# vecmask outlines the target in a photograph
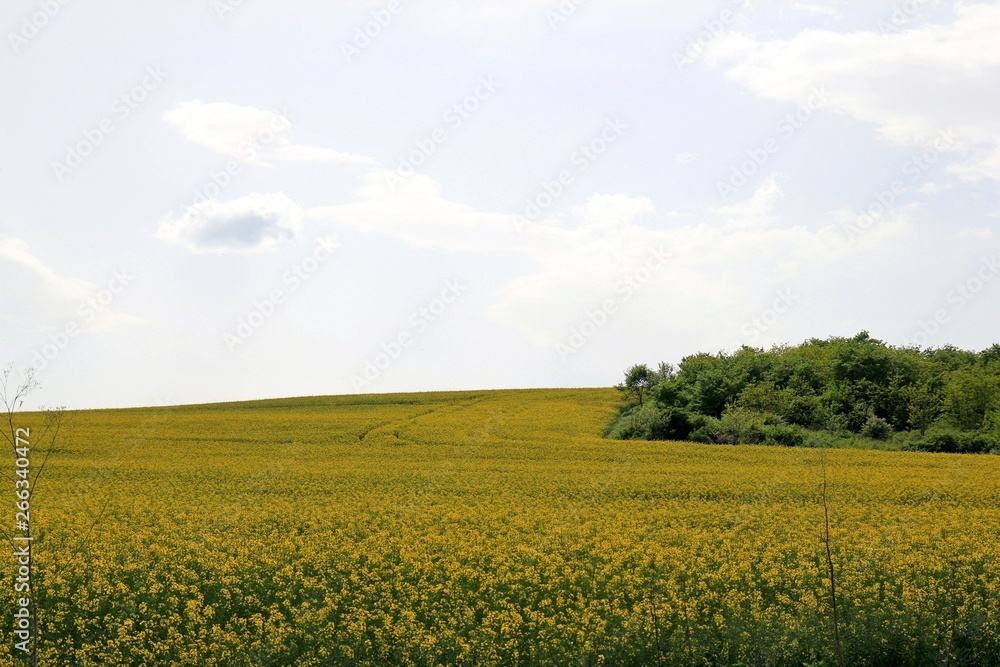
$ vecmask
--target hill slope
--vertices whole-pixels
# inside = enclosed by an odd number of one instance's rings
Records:
[[[851,661],[887,664],[995,664],[1000,651],[1000,521],[999,458],[843,450],[832,451],[603,440],[600,435],[617,413],[619,395],[612,389],[506,391],[308,398],[157,409],[78,412],[67,415],[63,452],[53,455],[34,501],[45,664],[358,665],[799,664],[834,659],[820,492],[825,458],[844,650]],[[76,559],[71,556],[97,515],[98,525]],[[8,586],[1,599],[8,614],[13,595]],[[12,645],[9,624],[0,624],[2,639]]]

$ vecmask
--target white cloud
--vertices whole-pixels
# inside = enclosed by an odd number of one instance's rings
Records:
[[[27,243],[13,237],[0,237],[0,265],[4,277],[5,297],[0,305],[0,317],[14,321],[35,323],[44,327],[55,326],[61,329],[69,322],[75,322],[82,331],[111,331],[123,326],[146,323],[144,319],[112,310],[113,303],[96,299],[102,288],[85,280],[60,275],[32,253]]]
[[[955,238],[961,240],[988,240],[992,239],[994,235],[992,229],[983,227],[978,228],[968,228],[960,230],[955,234]]]
[[[982,3],[957,6],[952,24],[927,24],[901,32],[882,35],[872,31],[841,33],[822,30],[804,30],[790,39],[763,40],[738,32],[714,41],[707,49],[706,62],[712,66],[725,68],[727,77],[763,99],[801,102],[815,86],[824,85],[829,92],[828,107],[875,126],[884,138],[898,145],[931,145],[943,130],[953,128],[957,141],[948,151],[970,152],[971,159],[951,169],[964,179],[1000,179],[1000,118],[995,111],[1000,105],[1000,50],[995,47],[996,34],[1000,34],[1000,5]]]
[[[977,183],[987,179],[996,181],[1000,181],[1000,144],[991,150],[982,148],[976,149],[965,164],[957,164],[949,166],[949,171],[956,174],[965,180]]]
[[[763,229],[772,225],[776,220],[772,214],[773,207],[783,194],[781,189],[777,182],[777,174],[770,174],[749,199],[711,210],[712,213],[725,219],[725,226],[726,230],[747,229]]]
[[[298,239],[301,231],[302,212],[300,207],[282,193],[266,194],[255,193],[229,202],[210,201],[198,206],[190,206],[181,215],[171,214],[162,221],[156,237],[165,242],[180,245],[194,252],[218,253],[237,252],[249,253],[270,250],[282,243]]]
[[[641,302],[654,311],[657,323],[673,320],[706,321],[744,307],[746,295],[794,278],[831,262],[860,261],[868,252],[880,250],[911,230],[902,213],[873,227],[852,243],[836,219],[814,231],[802,226],[784,227],[774,208],[782,193],[775,176],[769,178],[744,201],[709,211],[699,222],[659,230],[644,224],[661,216],[649,199],[621,194],[592,196],[563,219],[515,225],[513,215],[478,211],[442,197],[437,183],[425,176],[412,176],[392,191],[385,184],[385,173],[367,174],[357,202],[311,209],[305,215],[318,223],[352,228],[393,237],[423,248],[461,251],[518,253],[534,262],[536,268],[503,284],[486,312],[492,319],[516,330],[536,345],[551,345],[563,338],[569,324],[607,299],[614,299],[625,309]],[[669,261],[639,290],[632,290],[635,303],[625,304],[622,281],[645,264],[654,250],[669,255]]]
[[[295,145],[290,141],[291,121],[287,114],[264,110],[249,106],[240,106],[225,102],[205,103],[198,99],[180,103],[164,114],[164,119],[178,130],[183,138],[218,153],[258,166],[269,166],[264,157],[280,160],[307,161],[367,165],[372,166],[377,163],[370,158],[357,156],[327,148]]]
[[[9,268],[19,268],[35,280],[48,300],[59,301],[68,301],[85,299],[94,285],[79,279],[61,277],[31,253],[28,244],[18,239],[10,237],[0,238],[0,262],[7,264]]]

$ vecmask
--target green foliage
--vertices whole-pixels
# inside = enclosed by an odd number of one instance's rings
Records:
[[[942,412],[942,396],[927,384],[912,385],[906,389],[906,393],[908,404],[908,419],[909,427],[918,430],[922,433],[936,421]]]
[[[864,380],[878,385],[887,383],[891,374],[893,366],[889,350],[879,341],[870,338],[867,332],[862,332],[849,341],[835,347],[831,367],[834,379],[850,383],[857,383]]]
[[[685,357],[676,368],[663,363],[655,373],[644,366],[630,368],[627,375],[638,388],[631,391],[638,398],[643,390],[660,409],[634,427],[641,437],[657,439],[659,432],[669,433],[670,440],[683,437],[702,442],[747,443],[809,440],[802,431],[785,430],[770,438],[765,433],[765,427],[795,426],[815,432],[826,431],[840,438],[856,436],[866,442],[897,442],[909,445],[921,439],[904,436],[912,430],[922,436],[942,418],[959,432],[982,432],[998,438],[1000,418],[988,416],[1000,407],[1000,344],[979,353],[948,347],[926,350],[892,347],[864,332],[851,338],[811,339],[798,346],[776,346],[768,350],[744,347],[733,353],[701,353]]]
[[[807,427],[814,424],[819,406],[819,399],[808,384],[799,378],[795,378],[790,386],[779,389],[772,380],[766,380],[757,384],[748,385],[740,394],[736,401],[736,405],[756,412],[776,414],[789,423]]]
[[[865,424],[861,430],[861,434],[865,437],[881,441],[889,440],[893,433],[893,429],[889,422],[884,419],[873,416],[869,417]]]
[[[635,439],[649,440],[653,438],[653,433],[658,430],[657,425],[660,410],[654,403],[647,403],[642,406],[638,406],[623,414],[612,426],[608,433],[609,438],[622,440]]]
[[[720,428],[718,419],[709,417],[705,417],[699,426],[692,431],[689,437],[690,441],[708,444],[712,444],[716,443],[716,436]]]
[[[672,380],[676,375],[676,367],[672,364],[664,362],[660,362],[656,371],[653,372],[653,384],[658,385],[669,380]]]
[[[977,369],[953,374],[945,392],[944,410],[956,426],[964,430],[975,430],[981,427],[987,413],[994,407],[1000,404],[1000,378]]]
[[[656,384],[657,376],[646,364],[638,364],[629,368],[625,373],[625,378],[622,384],[618,385],[618,389],[630,397],[634,397],[635,401],[641,406],[643,405],[643,399],[647,391]]]
[[[793,447],[803,446],[806,442],[806,434],[805,430],[798,426],[783,424],[777,424],[765,427],[765,444]]]
[[[647,440],[688,440],[693,430],[704,423],[704,418],[682,409],[674,408],[663,408],[652,402],[646,402],[642,407],[638,406],[622,415],[610,428],[607,437],[624,440],[634,439]]]
[[[678,408],[659,409],[659,417],[652,432],[652,439],[677,440],[686,440],[694,429],[703,421],[699,416]]]
[[[912,444],[909,448],[916,451],[944,453],[987,453],[1000,448],[1000,440],[989,433],[962,431],[950,426],[936,426],[928,431],[924,436]]]
[[[1000,440],[1000,407],[993,408],[985,415],[981,431]]]
[[[718,444],[758,444],[763,443],[766,435],[766,425],[764,416],[760,413],[740,408],[730,408],[725,411],[719,421],[715,439]]]

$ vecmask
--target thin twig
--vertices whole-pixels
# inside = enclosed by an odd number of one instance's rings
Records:
[[[655,580],[655,568],[654,566],[653,575],[651,582],[651,614],[655,636],[656,656],[656,661],[657,667],[662,667],[662,651],[660,641],[660,632],[657,612],[656,607]]]
[[[956,565],[953,561],[951,564],[951,573],[949,594],[951,605],[951,613],[950,634],[947,651],[945,667],[951,667],[954,649],[958,610],[955,598],[956,572]]]
[[[832,556],[829,512],[827,496],[827,480],[826,451],[825,446],[822,450],[822,467],[823,475],[822,498],[824,512],[826,556],[830,580],[830,589],[832,608],[832,621],[834,638],[838,660],[840,667],[845,665],[839,629],[839,625],[835,578],[835,571]]]

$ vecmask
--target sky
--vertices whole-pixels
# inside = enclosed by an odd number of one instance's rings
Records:
[[[1000,233],[1000,3],[904,1],[440,0],[315,1],[215,0],[5,0],[0,18],[0,363],[14,364],[16,378],[32,367],[41,384],[28,403],[85,408],[180,404],[291,396],[501,388],[611,386],[635,363],[679,362],[684,356],[868,332],[892,345],[982,349],[996,342]]]

